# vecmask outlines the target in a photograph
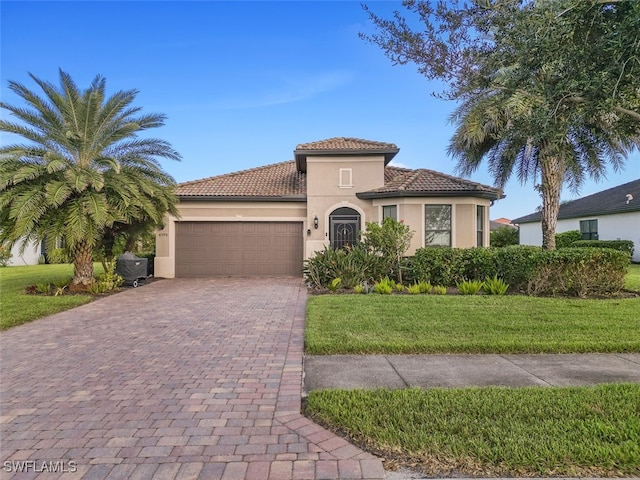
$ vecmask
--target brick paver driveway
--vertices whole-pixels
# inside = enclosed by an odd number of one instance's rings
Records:
[[[122,479],[256,479],[385,478],[380,460],[362,451],[300,415],[304,312],[307,294],[300,279],[239,279],[161,280],[1,333],[1,478]],[[30,471],[18,475],[11,472],[19,467]]]

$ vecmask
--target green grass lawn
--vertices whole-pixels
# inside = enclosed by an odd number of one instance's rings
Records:
[[[92,297],[88,295],[71,295],[67,294],[58,296],[28,295],[24,292],[27,286],[42,283],[52,283],[59,280],[70,279],[73,275],[73,266],[68,264],[58,264],[54,265],[41,265],[6,267],[0,268],[0,331],[39,318],[75,307],[91,301]],[[102,265],[94,264],[95,275],[103,273]]]
[[[352,390],[328,390],[310,392],[305,413],[316,421],[350,438],[357,444],[398,464],[410,465],[432,476],[450,476],[456,473],[490,476],[597,476],[608,477],[640,475],[640,385],[604,385],[596,387],[564,388],[529,387],[512,389],[499,387],[458,389]]]
[[[625,288],[633,291],[640,292],[640,264],[630,264],[629,270],[625,279]]]
[[[431,353],[527,353],[640,352],[640,297],[633,298],[597,300],[591,299],[541,298],[525,296],[395,295],[322,295],[309,298],[307,308],[307,322],[305,338],[305,350],[307,354],[408,354]]]

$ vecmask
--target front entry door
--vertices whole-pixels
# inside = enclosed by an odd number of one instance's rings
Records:
[[[336,210],[330,214],[330,240],[332,248],[338,249],[357,244],[359,239],[360,225],[360,214],[356,211],[347,207],[343,207]]]

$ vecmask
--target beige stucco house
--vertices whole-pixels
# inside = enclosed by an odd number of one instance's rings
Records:
[[[157,233],[155,275],[161,277],[251,276],[301,275],[303,260],[326,246],[338,247],[355,242],[367,222],[379,222],[388,216],[402,221],[415,231],[409,254],[424,246],[447,245],[455,247],[487,246],[489,242],[489,210],[491,203],[502,195],[498,189],[427,169],[407,169],[388,165],[400,149],[394,144],[351,138],[333,138],[326,140],[298,145],[294,151],[294,160],[179,184],[178,189],[180,218],[168,217],[162,230]]]

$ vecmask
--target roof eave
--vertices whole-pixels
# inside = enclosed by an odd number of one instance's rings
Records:
[[[612,210],[605,211],[607,210],[583,212],[572,214],[559,214],[557,218],[559,220],[565,220],[569,219],[590,217],[597,216],[618,215],[631,213],[640,212],[640,208],[636,209]],[[514,219],[513,222],[521,223],[534,223],[541,222],[541,214],[537,214],[534,218],[529,218],[531,214],[520,218],[524,219],[526,220]]]
[[[295,159],[296,163],[296,167],[299,172],[306,172],[306,166],[307,156],[354,156],[383,155],[385,160],[384,161],[385,167],[396,156],[399,151],[399,148],[385,148],[383,149],[328,149],[324,150],[302,149],[298,149],[294,150]]]
[[[357,198],[363,199],[401,198],[406,197],[473,197],[494,200],[501,198],[499,193],[483,191],[475,191],[471,190],[467,191],[399,191],[381,192],[361,192],[356,194]]]
[[[179,201],[183,202],[188,201],[199,202],[208,201],[206,202],[225,201],[254,202],[306,202],[307,198],[306,195],[299,195],[266,196],[265,195],[259,196],[224,195],[178,195]]]

